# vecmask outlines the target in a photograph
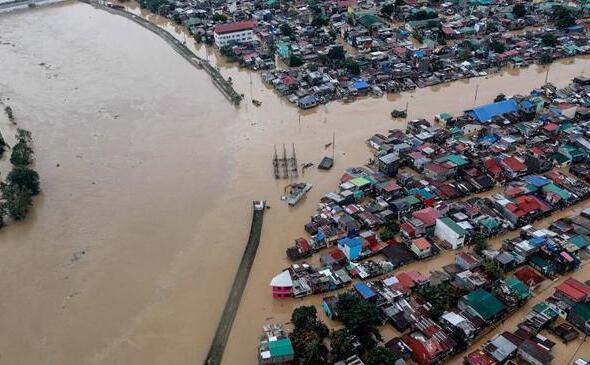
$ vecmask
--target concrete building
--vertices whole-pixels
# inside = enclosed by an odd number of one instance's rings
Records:
[[[466,231],[455,222],[447,217],[437,219],[434,233],[437,238],[446,242],[450,245],[452,249],[457,249],[463,247],[465,239]]]
[[[234,43],[240,43],[249,42],[255,39],[253,30],[255,25],[254,21],[239,21],[241,22],[236,22],[217,25],[214,29],[214,39],[216,47],[222,47]]]

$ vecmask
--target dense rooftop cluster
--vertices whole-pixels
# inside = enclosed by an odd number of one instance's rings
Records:
[[[384,92],[394,92],[492,73],[505,65],[524,66],[533,63],[550,63],[555,59],[588,53],[588,23],[578,21],[588,15],[590,8],[582,2],[528,2],[480,0],[442,2],[411,0],[380,1],[366,0],[342,0],[281,2],[276,0],[227,2],[215,1],[197,2],[185,0],[141,0],[141,5],[186,25],[196,40],[217,45],[223,55],[251,69],[267,69],[262,78],[292,102],[305,109],[331,100],[369,94],[380,95]]]
[[[337,191],[325,194],[305,230],[310,236],[298,238],[285,254],[296,263],[273,278],[271,285],[274,298],[290,298],[329,292],[352,286],[352,291],[346,293],[346,305],[339,304],[343,294],[324,297],[322,307],[328,318],[349,323],[348,315],[341,317],[350,305],[349,295],[379,311],[380,323],[392,325],[400,335],[384,345],[399,361],[411,358],[420,365],[434,364],[462,352],[521,307],[547,278],[553,280],[572,273],[590,256],[590,208],[577,216],[556,220],[546,229],[534,228],[533,222],[590,197],[589,130],[590,80],[580,76],[562,90],[547,84],[525,96],[515,96],[471,109],[456,117],[443,113],[436,115],[434,124],[424,120],[409,121],[406,131],[390,130],[387,135],[375,135],[367,141],[375,156],[368,167],[346,169]],[[547,364],[552,361],[551,348],[554,344],[538,333],[547,328],[569,338],[581,330],[590,333],[586,325],[590,317],[590,286],[570,278],[557,286],[553,297],[533,307],[515,331],[498,334],[482,347],[466,355],[467,364],[501,364],[516,357],[537,364]],[[457,250],[453,261],[431,269],[427,275],[416,270],[396,270],[414,261],[427,259],[449,250]],[[486,239],[521,228],[518,238],[504,240],[501,248],[490,248]],[[363,363],[374,344],[363,336],[359,338],[361,345],[351,363]],[[319,253],[319,266],[299,261]],[[559,314],[572,324],[555,323]]]

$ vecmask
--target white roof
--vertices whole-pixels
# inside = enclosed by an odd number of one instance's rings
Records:
[[[452,312],[448,312],[444,314],[443,314],[442,318],[443,318],[453,325],[457,325],[462,322],[465,321],[465,318],[461,316],[456,313]]]
[[[390,286],[394,284],[399,283],[399,280],[394,276],[387,278],[383,280],[383,283],[388,286]]]
[[[270,285],[274,287],[288,287],[293,285],[293,282],[289,271],[285,270],[279,274],[274,277],[271,281]]]

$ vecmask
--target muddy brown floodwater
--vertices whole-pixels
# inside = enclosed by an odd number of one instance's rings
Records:
[[[545,70],[536,67],[377,99],[364,99],[351,104],[333,103],[302,114],[262,84],[259,76],[219,62],[223,75],[232,77],[238,91],[245,93],[245,102],[238,108],[232,107],[202,72],[192,67],[156,35],[130,21],[80,3],[68,3],[0,16],[0,97],[13,107],[19,125],[32,131],[43,190],[29,219],[0,230],[0,364],[112,364],[200,364],[205,356],[248,235],[252,199],[266,199],[272,208],[266,215],[260,247],[224,356],[224,364],[255,364],[257,339],[265,321],[286,322],[293,306],[305,303],[319,303],[320,296],[302,300],[273,301],[268,286],[271,277],[288,264],[283,251],[299,235],[322,194],[334,188],[344,167],[364,164],[370,156],[364,141],[374,133],[404,125],[389,119],[389,111],[409,104],[410,117],[430,117],[442,111],[457,113],[474,105],[474,89],[479,85],[478,103],[489,102],[499,93],[524,93],[544,82]],[[315,184],[307,199],[292,210],[280,199],[287,181],[276,181],[272,176],[271,157],[274,144],[295,143],[299,162],[319,162],[334,130],[336,134],[336,163],[332,172],[322,173],[310,168],[301,179]],[[586,58],[552,65],[549,80],[561,86],[584,71]],[[155,19],[181,39],[185,37],[180,29]],[[4,134],[15,132],[2,115],[0,129]],[[249,102],[252,97],[263,102],[258,109]],[[1,161],[0,173],[7,174],[7,161]],[[437,261],[428,261],[421,269],[437,266]]]

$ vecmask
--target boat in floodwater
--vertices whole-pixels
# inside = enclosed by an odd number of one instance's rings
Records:
[[[290,185],[291,191],[291,192],[288,197],[287,201],[290,206],[294,206],[311,190],[312,186],[312,184],[306,183],[297,183]]]

